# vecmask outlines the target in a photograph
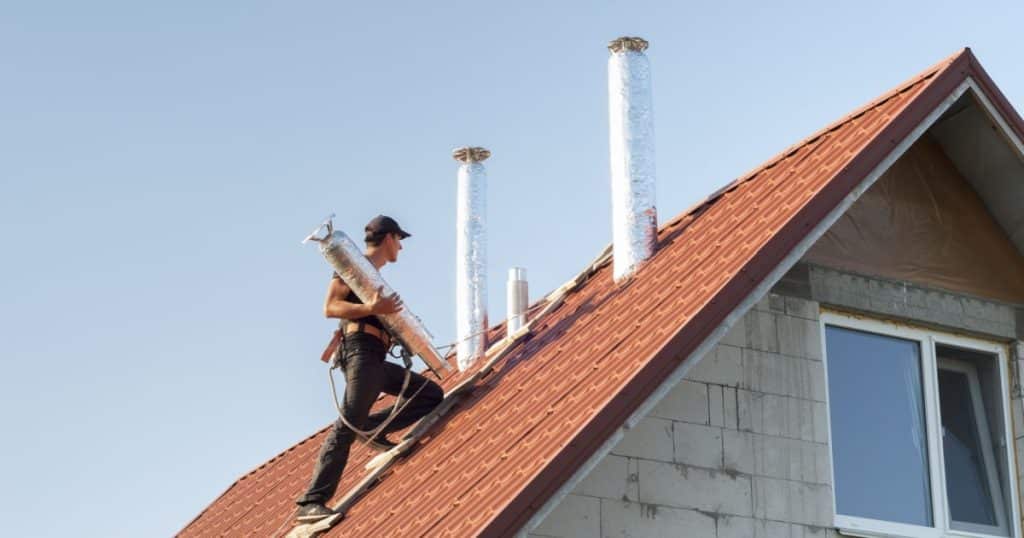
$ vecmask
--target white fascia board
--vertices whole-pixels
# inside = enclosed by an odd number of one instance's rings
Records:
[[[541,523],[550,513],[611,450],[624,434],[646,416],[665,395],[681,381],[698,360],[707,354],[750,309],[801,259],[810,248],[877,180],[916,141],[971,87],[971,80],[967,79],[955,89],[876,166],[868,176],[856,187],[820,222],[816,225],[780,263],[725,319],[672,374],[667,377],[659,386],[610,437],[534,514],[516,535],[523,538]]]
[[[1002,134],[1006,137],[1010,144],[1016,151],[1019,157],[1024,161],[1024,144],[1007,122],[1003,116],[992,103],[982,88],[972,78],[968,77],[966,81],[973,94],[982,105],[987,114],[998,126]]]

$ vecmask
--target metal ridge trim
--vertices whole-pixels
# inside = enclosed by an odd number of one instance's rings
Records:
[[[915,141],[968,89],[966,65],[970,55],[961,55],[933,79],[841,170],[830,181],[828,185],[805,205],[740,272],[687,323],[673,334],[665,344],[589,424],[584,425],[577,437],[542,470],[505,508],[496,514],[482,531],[481,536],[525,534],[534,528],[576,485],[614,445],[604,440],[617,437],[641,418],[687,373],[692,364],[720,340],[737,320],[765,294],[875,181]],[[651,379],[664,379],[656,389],[649,389]],[[800,233],[810,222],[817,222],[809,233]],[[533,500],[525,498],[530,490],[538,491]],[[547,497],[540,507],[536,501]],[[589,447],[595,448],[586,456]]]
[[[969,77],[968,82],[972,90],[972,94],[977,98],[978,103],[987,114],[999,127],[1005,137],[1017,153],[1020,158],[1024,158],[1024,143],[1022,143],[1021,136],[1014,127],[1012,118],[1009,122],[1006,117],[1002,112],[1001,108],[996,106],[989,98],[986,91],[973,77]]]
[[[1016,135],[1018,139],[1024,139],[1024,121],[1018,112],[1010,103],[1007,98],[990,77],[969,48],[967,50],[970,66],[970,75],[980,90],[979,94],[985,97],[986,105],[999,111],[998,117],[1002,118],[1007,125],[1002,127],[1011,129]]]

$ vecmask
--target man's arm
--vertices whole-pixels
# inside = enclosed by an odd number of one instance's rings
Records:
[[[324,316],[330,318],[341,318],[354,320],[373,315],[398,313],[402,310],[402,302],[398,295],[394,294],[390,296],[382,295],[379,289],[375,295],[373,300],[367,304],[354,303],[345,300],[349,294],[350,288],[339,278],[331,278],[324,306]]]

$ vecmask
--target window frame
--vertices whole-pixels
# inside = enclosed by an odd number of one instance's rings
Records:
[[[895,537],[905,538],[992,537],[997,535],[953,529],[946,490],[938,382],[939,363],[936,351],[938,345],[964,349],[993,355],[997,363],[1000,405],[1003,417],[1003,447],[1010,474],[1007,480],[1010,488],[1010,538],[1021,538],[1019,502],[1014,441],[1005,437],[1013,435],[1008,376],[1008,348],[1006,344],[938,331],[904,323],[834,311],[821,311],[819,322],[820,340],[825,379],[826,420],[828,427],[829,458],[834,525],[842,534],[870,538]],[[919,343],[925,416],[925,432],[927,437],[929,479],[934,527],[928,527],[843,515],[837,509],[830,399],[828,377],[827,334],[828,325],[914,341]],[[999,447],[992,447],[994,456]]]
[[[1002,486],[999,481],[997,463],[995,459],[996,452],[991,442],[991,431],[982,400],[982,390],[976,365],[959,359],[947,358],[941,358],[937,356],[937,374],[939,370],[944,370],[962,373],[966,376],[971,397],[972,412],[975,417],[979,444],[980,443],[986,471],[985,479],[988,485],[990,495],[1000,502],[994,502],[993,509],[997,519],[1002,521],[1002,525],[995,525],[1000,532],[1007,531],[1009,522],[1003,502]],[[962,522],[961,525],[976,527],[975,529],[953,529],[959,531],[991,536],[985,532],[987,526]],[[949,503],[947,494],[946,499],[946,511],[950,513]],[[953,522],[950,516],[949,524],[952,528]],[[941,421],[941,409],[938,417]],[[945,482],[945,474],[942,481]]]

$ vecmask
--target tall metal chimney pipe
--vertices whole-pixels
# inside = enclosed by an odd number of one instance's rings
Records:
[[[621,37],[609,42],[609,99],[610,153],[613,215],[613,278],[618,282],[630,276],[653,254],[657,238],[657,218],[655,200],[655,167],[653,118],[650,63],[643,51],[648,47],[648,42],[638,37]]]
[[[453,150],[453,157],[461,163],[458,170],[457,205],[456,285],[457,361],[460,371],[468,369],[473,362],[483,356],[486,350],[486,332],[488,325],[486,295],[487,287],[486,266],[486,171],[482,163],[490,156],[490,151],[480,147],[464,147]]]
[[[514,267],[509,270],[507,285],[507,309],[507,334],[510,337],[525,325],[526,319],[525,314],[529,304],[528,295],[528,285],[526,273],[526,268]]]

